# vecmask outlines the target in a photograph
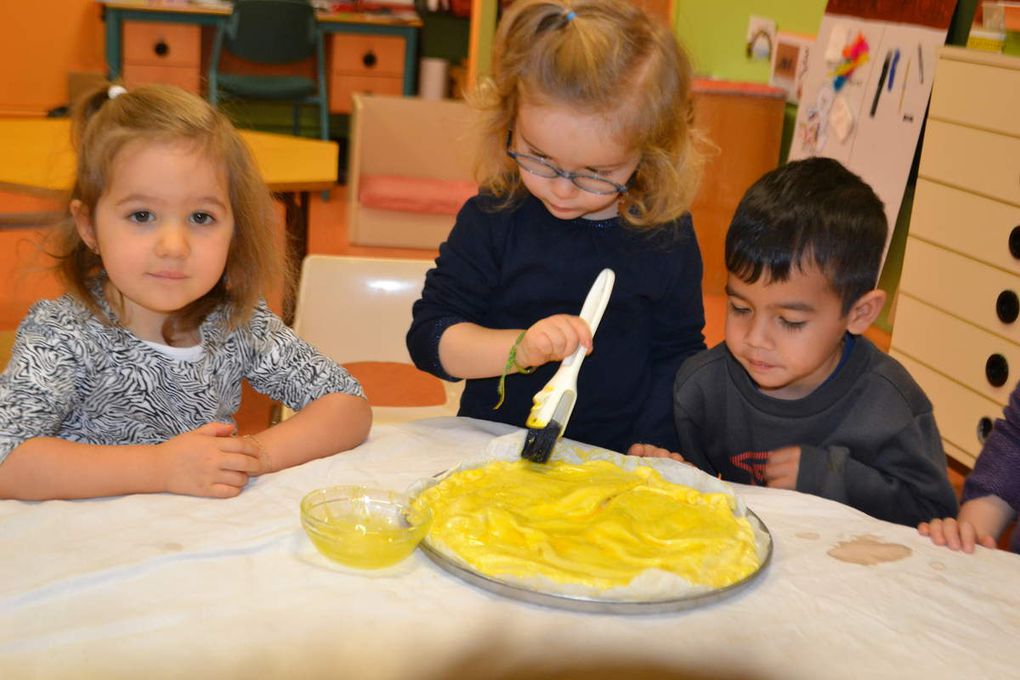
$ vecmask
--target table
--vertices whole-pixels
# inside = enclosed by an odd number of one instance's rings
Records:
[[[186,4],[156,0],[103,1],[105,28],[105,54],[109,79],[113,81],[120,77],[122,70],[122,33],[124,21],[140,21],[187,24],[214,27],[224,22],[232,10],[228,3],[217,2]],[[403,78],[403,95],[414,96],[417,73],[417,52],[418,30],[422,24],[421,19],[414,13],[396,15],[376,14],[365,12],[317,12],[318,30],[324,34],[369,34],[400,36],[405,42]]]
[[[236,499],[218,500],[158,494],[69,502],[0,502],[0,677],[350,677],[363,678],[688,677],[711,678],[1017,677],[1015,643],[1020,637],[1020,555],[982,549],[968,556],[937,548],[910,528],[875,520],[847,506],[796,492],[735,485],[735,490],[768,526],[776,542],[772,563],[754,585],[723,601],[679,613],[631,616],[577,613],[518,602],[475,588],[442,570],[419,551],[398,565],[374,573],[335,566],[316,553],[300,527],[297,503],[306,492],[321,486],[352,483],[402,489],[484,449],[495,436],[520,431],[506,425],[459,418],[443,418],[377,426],[358,449],[257,479]],[[864,534],[913,551],[906,558],[871,566],[835,560],[827,552]]]
[[[293,262],[300,263],[307,252],[310,192],[330,189],[336,183],[339,151],[337,143],[292,136],[241,130],[240,135],[250,147],[263,178],[277,199],[285,205],[289,253]],[[67,192],[73,184],[75,168],[75,155],[70,143],[70,121],[66,119],[2,119],[0,123],[0,188],[40,195],[58,195]]]

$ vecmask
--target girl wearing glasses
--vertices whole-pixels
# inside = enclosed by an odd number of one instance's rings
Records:
[[[496,37],[491,78],[475,90],[472,103],[481,111],[484,136],[478,162],[483,191],[464,205],[415,306],[407,343],[417,367],[449,380],[466,379],[459,415],[524,426],[535,395],[580,343],[591,352],[578,377],[578,400],[564,436],[623,452],[639,442],[675,451],[679,446],[671,415],[672,382],[677,369],[686,358],[703,348],[702,264],[688,210],[699,174],[700,160],[692,144],[691,67],[671,31],[625,0],[516,0],[501,21]],[[614,269],[617,282],[594,343],[588,325],[576,315],[600,269]]]

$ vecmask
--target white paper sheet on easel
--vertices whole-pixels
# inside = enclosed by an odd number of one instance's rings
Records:
[[[870,184],[885,205],[891,239],[922,126],[931,90],[937,50],[945,41],[952,2],[943,28],[830,13],[835,4],[843,11],[852,1],[831,1],[820,25],[815,50],[811,50],[789,158],[793,160],[813,156],[836,158]],[[862,34],[869,47],[868,60],[854,70],[850,77],[837,90],[833,73],[844,48],[852,42]]]

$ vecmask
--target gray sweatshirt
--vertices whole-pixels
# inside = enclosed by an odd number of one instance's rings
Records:
[[[729,481],[762,485],[767,452],[790,445],[802,447],[796,490],[845,503],[880,519],[910,525],[936,517],[955,516],[958,502],[946,475],[946,458],[929,400],[901,364],[879,350],[865,338],[859,337],[833,376],[807,396],[796,400],[782,400],[763,395],[723,343],[687,360],[678,372],[674,388],[674,412],[684,458],[705,471]]]

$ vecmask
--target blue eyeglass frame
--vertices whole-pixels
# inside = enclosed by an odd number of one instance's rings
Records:
[[[550,177],[544,177],[520,165],[519,159],[523,158],[534,161],[549,169],[557,176],[568,180],[580,190],[596,195],[624,194],[629,190],[630,180],[625,184],[620,184],[606,178],[588,174],[568,172],[554,165],[545,159],[533,155],[516,152],[511,149],[513,129],[508,130],[506,145],[506,154],[516,162],[521,169],[534,175],[546,179],[554,179]],[[580,177],[597,180],[613,186],[616,191],[599,192],[593,191],[578,184],[575,179]]]

